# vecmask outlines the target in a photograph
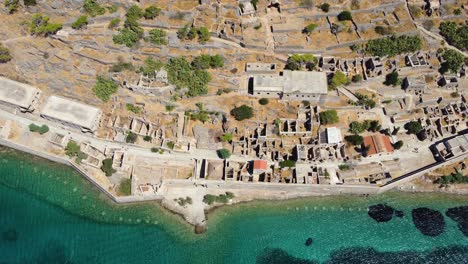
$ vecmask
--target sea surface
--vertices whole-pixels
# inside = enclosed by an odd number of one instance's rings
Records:
[[[453,207],[468,205],[468,197],[438,194],[414,194],[390,193],[378,196],[347,196],[314,198],[285,201],[262,201],[224,207],[208,214],[208,232],[202,235],[195,235],[192,228],[183,222],[180,217],[169,213],[156,203],[123,206],[114,204],[71,168],[5,148],[0,148],[0,263],[224,263],[256,263],[260,264],[295,263],[468,263],[468,240],[454,221],[445,215],[446,210]],[[419,207],[428,207],[444,214],[445,227],[443,233],[434,237],[424,235],[414,226],[411,211]],[[393,217],[389,222],[378,222],[368,216],[368,207],[377,204],[385,204],[403,212],[403,218]],[[312,243],[308,246],[304,245],[307,239]]]

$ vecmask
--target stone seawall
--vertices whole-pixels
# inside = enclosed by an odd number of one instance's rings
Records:
[[[114,195],[97,183],[86,171],[81,168],[75,163],[65,158],[58,156],[35,150],[23,145],[4,139],[0,139],[0,145],[2,145],[10,148],[46,159],[54,162],[72,167],[74,169],[101,191],[109,198],[114,202],[120,204],[134,203],[138,202],[157,201],[164,199],[162,196],[142,197],[144,196],[130,196],[118,197]]]

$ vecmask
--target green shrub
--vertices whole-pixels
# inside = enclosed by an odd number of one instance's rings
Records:
[[[5,46],[4,48],[0,42],[0,63],[4,63],[9,62],[12,58],[12,57],[9,51]]]
[[[153,29],[149,31],[149,37],[148,37],[144,40],[151,42],[152,44],[159,45],[167,45],[167,35],[165,31],[163,30],[157,29]]]
[[[98,4],[96,0],[85,0],[84,3],[83,7],[84,11],[90,15],[90,16],[94,17],[98,15],[103,15],[105,12],[105,8]]]
[[[388,26],[389,27],[380,26],[376,26],[375,29],[374,29],[377,34],[384,35],[388,35],[393,34],[393,30],[392,28]]]
[[[212,55],[203,55],[197,56],[193,59],[191,64],[193,68],[200,69],[207,69],[212,68],[212,69],[224,67],[224,60],[222,56],[217,54],[217,55],[210,56]]]
[[[195,39],[197,36],[200,43],[204,43],[206,42],[210,39],[211,35],[209,31],[206,27],[202,27],[198,28],[194,27],[190,27],[190,25],[185,25],[184,27],[179,29],[177,33],[178,38],[184,40],[190,40]]]
[[[328,13],[330,8],[330,4],[326,3],[324,3],[320,5],[320,9],[324,12]]]
[[[149,57],[145,59],[144,64],[145,65],[141,66],[138,72],[149,77],[149,78],[153,78],[156,77],[156,73],[155,72],[160,70],[164,65],[162,62],[158,61],[156,61],[150,57]]]
[[[109,13],[113,13],[117,12],[118,8],[118,7],[115,3],[114,5],[108,6],[105,8],[107,9]]]
[[[131,194],[131,179],[122,179],[121,181],[118,189],[119,193],[125,196],[130,196]]]
[[[347,164],[342,164],[337,167],[342,171],[348,171],[350,168],[351,167]]]
[[[49,131],[49,127],[46,125],[39,126],[33,123],[29,125],[29,130],[32,132],[36,132],[42,135],[43,134],[47,133]]]
[[[80,146],[75,141],[71,140],[70,140],[65,148],[65,154],[69,156],[70,157],[76,156],[81,150],[80,151]]]
[[[359,100],[355,103],[358,105],[363,106],[368,109],[371,109],[375,107],[376,106],[376,102],[372,99],[367,96],[368,95],[364,95],[357,93],[355,93],[355,95],[358,99]]]
[[[357,146],[357,145],[361,145],[362,144],[364,140],[362,136],[358,135],[347,135],[349,136],[345,136],[345,140],[351,144]]]
[[[19,4],[19,0],[4,0],[4,5],[8,11],[9,14],[12,14],[18,10]]]
[[[419,133],[423,130],[421,123],[417,121],[410,121],[404,125],[404,127],[410,135],[411,134],[415,134],[415,135]]]
[[[397,71],[394,71],[386,75],[384,84],[390,86],[394,86],[401,85],[401,80]]]
[[[262,26],[262,24],[260,23],[254,26],[255,31],[256,30],[259,30]]]
[[[113,29],[118,26],[121,20],[119,19],[121,18],[116,18],[112,19],[109,23],[108,27],[109,29]]]
[[[468,183],[468,176],[465,176],[461,173],[459,172],[454,174],[443,176],[440,178],[436,180],[436,183],[444,185],[455,184],[464,184]]]
[[[304,30],[304,33],[310,33],[314,31],[317,27],[317,24],[313,23],[312,23],[308,25],[304,28],[303,32]]]
[[[466,51],[468,48],[468,23],[466,22],[463,24],[459,25],[455,22],[448,21],[446,22],[441,22],[439,27],[440,31],[440,34],[445,38],[448,43],[460,49],[461,50]]]
[[[113,159],[111,158],[106,158],[108,159],[104,159],[102,162],[101,170],[105,173],[106,176],[112,176],[116,171],[116,170],[112,168],[113,163]]]
[[[224,148],[222,149],[217,150],[217,155],[218,153],[219,158],[224,159],[228,159],[231,155],[230,151],[227,149]]]
[[[126,17],[129,19],[133,19],[137,20],[143,17],[144,13],[142,9],[138,6],[134,4],[127,10]]]
[[[465,59],[463,55],[457,51],[451,49],[447,49],[442,53],[442,57],[444,61],[441,65],[441,67],[440,72],[444,73],[450,70],[451,72],[456,73],[461,69],[465,62]]]
[[[340,86],[349,84],[349,81],[347,77],[344,73],[340,71],[336,71],[331,79],[329,83],[329,87],[332,89],[335,89]]]
[[[41,36],[46,36],[54,34],[62,28],[62,24],[54,23],[49,23],[49,17],[46,16],[41,14],[37,14],[33,15],[32,19],[29,25],[29,29],[31,34]]]
[[[143,16],[146,19],[153,19],[159,15],[161,11],[161,9],[153,5],[147,8],[146,8],[144,13]]]
[[[179,88],[188,88],[187,96],[192,97],[207,94],[208,90],[207,84],[211,81],[211,75],[206,71],[202,70],[194,69],[188,61],[183,57],[176,58],[170,58],[166,66],[166,69],[168,73],[168,79],[170,83],[175,85]]]
[[[97,76],[96,84],[94,85],[93,90],[93,91],[98,98],[105,102],[107,102],[110,98],[110,96],[118,90],[118,86],[113,80],[105,78],[106,77],[101,76]]]
[[[259,98],[259,104],[262,105],[267,105],[269,103],[269,99],[265,98],[261,98],[260,100]]]
[[[232,109],[230,113],[238,121],[240,121],[254,117],[253,116],[253,110],[250,106],[244,105],[240,106],[233,109]]]
[[[281,168],[292,168],[296,166],[296,161],[294,160],[284,160],[283,162],[282,160],[279,164]]]
[[[144,136],[143,139],[144,141],[149,142],[153,139],[152,138],[151,136]]]
[[[130,143],[132,144],[136,142],[138,138],[138,135],[132,132],[128,132],[128,133],[125,140],[127,142],[125,143]]]
[[[24,0],[24,5],[27,6],[33,6],[37,5],[37,4],[36,0]]]
[[[339,21],[351,21],[352,19],[352,17],[351,12],[347,11],[341,11],[343,12],[339,13],[337,17]]]
[[[456,8],[453,12],[454,15],[461,15],[462,14],[462,10],[460,8]]]
[[[156,147],[152,147],[151,150],[151,152],[155,153],[159,153],[160,151],[160,149]]]
[[[309,70],[313,70],[316,67],[318,60],[313,54],[292,54],[288,59],[285,69],[292,70],[300,70],[303,68],[305,68]]]
[[[362,81],[362,75],[358,74],[356,76],[355,74],[352,78],[352,82],[356,82],[354,83]]]
[[[250,1],[253,6],[255,9],[256,11],[257,9],[258,0],[252,0]]]
[[[349,132],[355,134],[359,134],[367,130],[368,128],[368,122],[364,122],[354,121],[349,124]]]
[[[122,28],[124,29],[120,29],[118,34],[113,36],[113,42],[116,44],[124,45],[128,47],[132,47],[136,45],[140,39],[140,35],[136,32],[127,28]]]
[[[208,41],[210,39],[211,35],[209,31],[206,27],[202,27],[198,29],[198,34],[199,42],[204,43]]]
[[[385,38],[369,40],[365,48],[365,52],[373,56],[377,56],[381,57],[386,56],[394,56],[398,54],[405,53],[415,52],[421,49],[422,43],[422,39],[418,36],[401,36],[393,36]]]
[[[203,197],[203,202],[209,205],[211,205],[216,202],[219,203],[225,203],[229,202],[229,200],[234,198],[234,194],[231,192],[227,192],[224,194],[222,194],[218,196],[214,195],[208,194]]]
[[[228,142],[232,141],[233,137],[233,134],[231,133],[226,133],[220,137],[220,140],[224,142]]]
[[[71,27],[74,29],[81,29],[87,25],[88,23],[88,19],[86,15],[81,15],[76,21],[72,23]]]
[[[174,149],[175,145],[175,143],[171,141],[168,141],[166,144],[166,146],[170,149]]]
[[[166,111],[170,112],[174,110],[175,108],[175,106],[173,105],[166,105],[165,107]]]
[[[126,104],[126,107],[128,111],[132,112],[137,114],[141,112],[141,108],[132,104]]]
[[[319,118],[322,125],[333,124],[339,122],[339,118],[336,110],[327,110],[319,113]]]
[[[393,149],[397,149],[397,150],[401,148],[401,146],[402,148],[404,144],[403,141],[400,140],[391,145],[395,148]]]

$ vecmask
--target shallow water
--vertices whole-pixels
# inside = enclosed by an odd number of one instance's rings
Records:
[[[70,168],[22,153],[6,149],[0,149],[0,241],[0,263],[320,263],[324,262],[337,263],[468,263],[468,240],[450,218],[444,216],[446,226],[442,234],[435,237],[425,236],[413,225],[411,210],[418,207],[428,207],[444,213],[449,208],[468,204],[468,197],[437,194],[409,194],[393,193],[370,197],[345,196],[303,199],[290,201],[256,202],[221,208],[208,216],[208,233],[194,236],[192,228],[183,223],[180,217],[168,213],[156,204],[122,206],[114,205],[90,184]],[[367,206],[384,203],[405,213],[403,218],[394,217],[388,222],[377,222],[367,215]],[[312,245],[306,247],[305,242],[310,237],[313,241]]]

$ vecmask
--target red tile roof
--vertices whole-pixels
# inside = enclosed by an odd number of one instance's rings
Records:
[[[390,141],[390,137],[380,134],[375,134],[373,135],[364,137],[364,145],[370,147],[369,152],[368,150],[368,155],[372,155],[380,153],[390,153],[394,151],[394,149]]]
[[[255,160],[253,163],[253,169],[256,170],[265,170],[267,169],[267,165],[268,165],[266,160]]]

